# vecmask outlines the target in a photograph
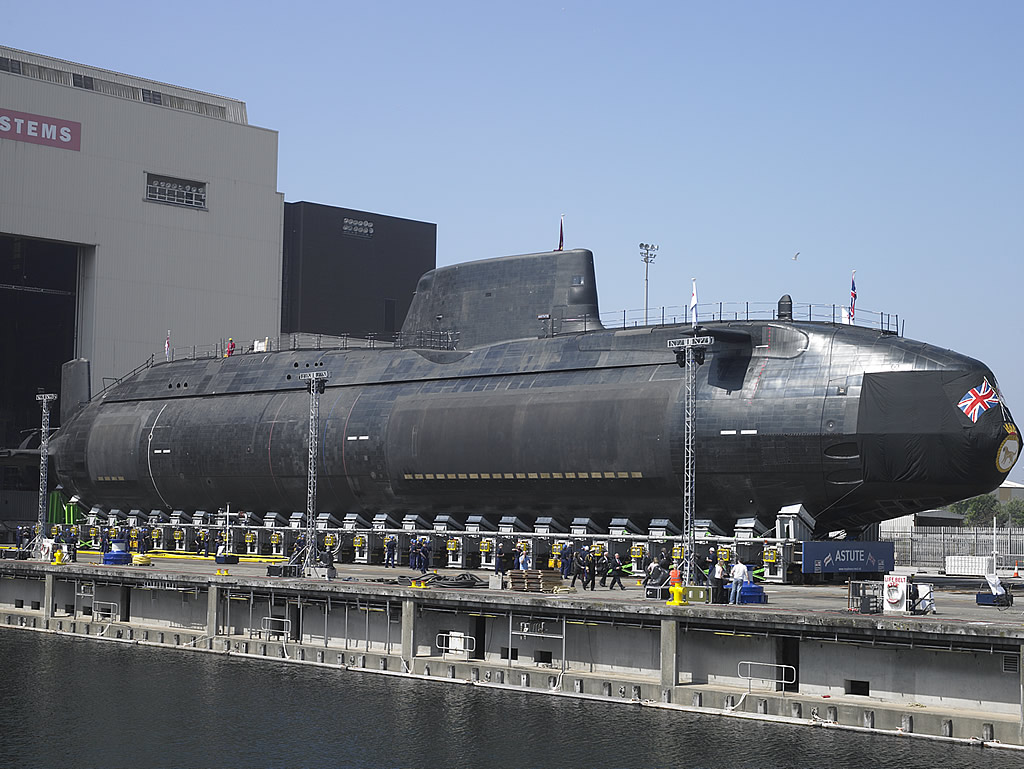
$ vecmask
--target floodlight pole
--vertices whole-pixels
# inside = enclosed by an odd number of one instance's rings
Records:
[[[326,381],[330,376],[330,372],[321,370],[299,373],[299,380],[306,380],[310,395],[309,426],[309,444],[307,486],[307,505],[305,535],[306,539],[303,566],[304,575],[308,577],[316,566],[316,530],[315,525],[317,490],[318,442],[319,426],[319,397],[325,386]]]
[[[641,254],[641,259],[645,264],[644,313],[644,325],[646,326],[648,322],[648,284],[649,266],[655,260],[657,251],[659,246],[655,244],[640,243],[639,246]]]
[[[48,483],[48,450],[50,427],[50,418],[49,414],[51,403],[57,399],[57,395],[50,393],[41,393],[36,395],[36,400],[40,402],[42,410],[41,431],[38,512],[38,519],[36,535],[31,548],[34,558],[41,558],[42,554],[43,540],[45,536],[46,512],[46,499]]]

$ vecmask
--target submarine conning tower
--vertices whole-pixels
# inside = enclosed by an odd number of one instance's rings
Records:
[[[461,350],[503,341],[601,329],[593,256],[590,250],[576,249],[495,258],[438,268],[421,277],[402,329],[403,335],[430,332],[451,335]]]

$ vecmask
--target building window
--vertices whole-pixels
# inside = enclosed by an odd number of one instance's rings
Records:
[[[89,90],[95,90],[94,85],[94,79],[90,76],[84,76],[73,72],[72,77],[73,86]]]
[[[22,74],[21,63],[19,60],[4,57],[0,57],[0,71],[10,72],[14,74]]]
[[[147,173],[146,194],[146,199],[150,201],[173,204],[192,208],[207,209],[206,183],[170,177]]]
[[[149,103],[157,105],[162,105],[162,94],[159,92],[146,89],[142,89],[142,99],[145,103]]]

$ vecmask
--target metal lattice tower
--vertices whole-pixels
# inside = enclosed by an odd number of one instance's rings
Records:
[[[40,472],[38,510],[38,519],[36,535],[32,545],[32,552],[34,557],[41,557],[46,522],[48,475],[48,449],[50,430],[50,404],[57,399],[57,394],[41,393],[36,396],[36,400],[40,402],[42,409],[40,455]]]
[[[682,577],[684,586],[692,584],[695,542],[694,521],[695,458],[694,445],[696,386],[696,369],[693,346],[685,346],[686,359],[684,409],[684,495],[682,538],[684,547]]]
[[[714,338],[707,336],[669,340],[669,349],[676,349],[677,361],[685,367],[684,386],[684,465],[683,492],[684,502],[681,540],[684,548],[680,574],[684,585],[692,584],[695,567],[695,451],[694,441],[696,422],[696,368],[704,362],[705,349],[714,343]]]
[[[307,504],[305,534],[305,551],[303,559],[304,571],[307,575],[317,564],[316,541],[316,511],[319,421],[319,396],[323,392],[326,381],[331,375],[327,370],[299,373],[300,380],[307,380],[310,394],[308,471],[307,476]]]

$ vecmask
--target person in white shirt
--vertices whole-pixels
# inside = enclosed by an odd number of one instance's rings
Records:
[[[741,588],[743,583],[748,580],[748,572],[746,567],[742,562],[738,562],[730,570],[731,583],[729,604],[738,604]]]

